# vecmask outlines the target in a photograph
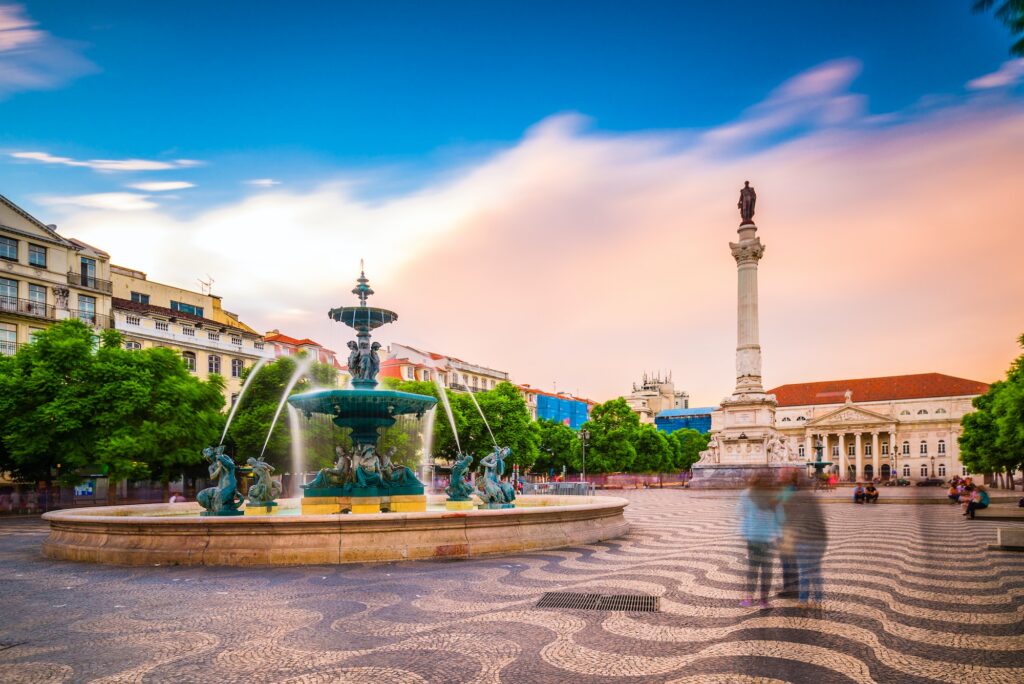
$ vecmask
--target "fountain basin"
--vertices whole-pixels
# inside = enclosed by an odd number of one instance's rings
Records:
[[[475,557],[590,544],[624,535],[630,529],[623,515],[627,500],[613,497],[523,496],[516,499],[517,508],[467,511],[429,510],[425,512],[352,515],[278,515],[198,518],[201,509],[197,503],[150,504],[53,511],[43,515],[51,530],[41,549],[48,558],[126,565],[214,565],[237,566],[329,564]],[[281,499],[282,508],[298,508],[300,499]],[[430,505],[444,507],[445,496],[430,496]]]

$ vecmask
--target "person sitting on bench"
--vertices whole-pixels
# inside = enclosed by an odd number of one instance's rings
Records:
[[[972,498],[967,505],[967,509],[964,515],[969,515],[970,520],[975,518],[975,511],[987,508],[989,504],[989,496],[983,487],[979,486],[975,488]]]
[[[873,483],[869,483],[865,489],[865,502],[868,503],[877,502],[879,497],[879,493],[877,489]]]
[[[854,490],[854,503],[864,503],[865,497],[865,489],[861,483],[857,483],[857,484]]]

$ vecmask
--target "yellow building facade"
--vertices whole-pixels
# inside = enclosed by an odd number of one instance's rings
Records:
[[[260,334],[239,320],[237,315],[222,308],[220,297],[153,281],[140,271],[115,265],[110,268],[113,285],[112,309],[116,329],[123,334],[127,348],[167,347],[181,354],[190,371],[204,380],[214,373],[222,376],[225,382],[225,398],[229,407],[241,390],[243,369],[252,366],[261,359],[273,359],[273,350],[268,348]]]
[[[60,236],[53,225],[46,225],[0,194],[0,354],[13,355],[20,345],[30,342],[35,334],[56,322],[70,318],[78,318],[98,330],[113,327],[109,254],[76,240]]]

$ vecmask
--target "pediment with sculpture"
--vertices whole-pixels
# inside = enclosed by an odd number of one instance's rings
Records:
[[[894,418],[890,416],[854,406],[845,405],[805,423],[808,427],[815,426],[839,424],[876,425],[892,425]]]

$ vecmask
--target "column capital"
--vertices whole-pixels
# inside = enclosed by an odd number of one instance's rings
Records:
[[[751,239],[744,239],[737,243],[730,242],[731,253],[738,265],[751,262],[755,264],[762,258],[765,247],[761,242],[759,237],[755,237]]]

